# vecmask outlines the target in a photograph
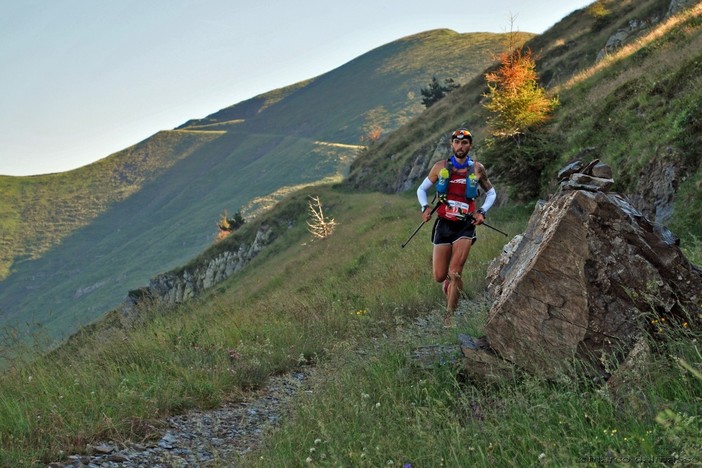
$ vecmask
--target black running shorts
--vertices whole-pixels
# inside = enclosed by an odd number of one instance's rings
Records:
[[[471,239],[474,244],[476,240],[475,227],[469,220],[463,221],[451,221],[438,217],[434,224],[432,232],[432,243],[435,245],[451,245],[456,241],[462,238],[466,238]]]

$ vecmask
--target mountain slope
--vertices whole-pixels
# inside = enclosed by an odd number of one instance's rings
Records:
[[[84,225],[104,211],[111,205],[122,200],[139,191],[144,184],[157,177],[181,159],[188,157],[202,145],[220,135],[213,133],[185,133],[161,132],[144,141],[102,160],[74,171],[40,176],[22,177],[0,176],[0,264],[0,278],[7,276],[13,263],[28,259],[36,259],[59,243],[74,230]]]
[[[215,223],[225,209],[232,213],[283,188],[343,177],[359,149],[357,145],[370,126],[380,126],[386,134],[421,111],[417,92],[434,77],[451,77],[463,84],[487,65],[502,46],[502,34],[460,34],[444,29],[412,36],[378,48],[326,74],[231,106],[200,120],[192,120],[174,130],[166,131],[94,164],[68,173],[26,178],[1,177],[0,188],[4,196],[0,208],[0,224],[3,228],[0,258],[5,276],[0,293],[1,325],[41,324],[51,338],[63,337],[121,302],[129,289],[145,284],[151,276],[184,263],[211,243],[216,232]]]
[[[502,48],[505,35],[486,33],[461,34],[448,30],[435,30],[407,37],[373,50],[330,72],[304,83],[280,90],[279,95],[263,99],[257,98],[223,110],[200,121],[190,122],[188,126],[209,125],[219,122],[229,122],[248,130],[258,132],[278,132],[349,144],[358,144],[359,130],[363,131],[372,125],[377,125],[386,133],[407,122],[423,110],[418,91],[436,76],[441,79],[451,77],[459,83],[464,83],[481,72],[493,59],[495,52]],[[521,32],[515,40],[523,42],[534,35]]]
[[[560,154],[545,170],[556,171],[564,162],[581,157],[599,158],[613,166],[622,192],[631,194],[637,208],[658,221],[670,223],[680,235],[702,235],[702,227],[694,221],[702,206],[700,186],[700,153],[694,136],[699,134],[700,87],[699,82],[699,2],[672,2],[668,0],[598,1],[599,9],[586,8],[574,12],[543,34],[525,43],[536,55],[538,71],[546,88],[560,97],[561,105],[556,109],[552,123],[542,129],[545,139],[555,142],[554,147],[543,149]],[[435,159],[448,152],[447,135],[458,126],[469,126],[476,137],[476,156],[482,158],[482,144],[490,135],[485,123],[488,115],[482,104],[487,88],[483,77],[479,76],[367,151],[353,162],[346,184],[357,189],[391,191],[401,191],[417,186]],[[677,11],[685,5],[690,18],[677,25],[668,27],[670,13]],[[502,196],[509,194],[509,187],[500,184],[500,174],[490,175]],[[380,182],[377,173],[393,174],[394,178]],[[543,186],[543,194],[554,187]],[[483,160],[489,169],[491,161]],[[681,196],[684,203],[675,203]],[[407,133],[415,137],[408,141]]]
[[[702,210],[702,155],[700,148],[702,127],[702,2],[695,6],[648,29],[620,49],[610,54],[590,70],[580,74],[564,85],[561,92],[563,107],[556,115],[550,132],[565,136],[562,162],[585,152],[592,157],[598,157],[615,168],[619,191],[627,194],[635,206],[653,220],[670,226],[676,234],[687,240],[702,236],[699,214]]]

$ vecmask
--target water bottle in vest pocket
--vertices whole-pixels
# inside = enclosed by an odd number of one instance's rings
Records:
[[[436,190],[439,196],[439,199],[443,202],[445,201],[448,193],[448,188],[449,184],[450,174],[447,168],[442,168],[439,173],[439,176],[437,184]]]
[[[466,198],[470,200],[477,198],[478,194],[478,178],[474,172],[467,177],[466,182]]]

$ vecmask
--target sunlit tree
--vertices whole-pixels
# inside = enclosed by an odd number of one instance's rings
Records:
[[[500,55],[500,65],[497,71],[486,73],[485,78],[488,85],[487,99],[484,105],[491,113],[488,122],[495,136],[509,136],[522,133],[528,128],[546,121],[558,102],[557,98],[549,98],[543,88],[539,85],[536,70],[536,64],[530,49],[517,48]]]
[[[499,57],[499,65],[496,71],[484,75],[488,85],[484,107],[490,111],[488,122],[492,135],[485,140],[482,153],[483,157],[491,161],[491,167],[510,188],[509,193],[517,200],[528,200],[538,195],[541,184],[541,179],[547,166],[557,158],[557,143],[546,125],[552,112],[558,104],[557,98],[549,98],[544,89],[539,85],[535,61],[530,50],[515,46],[512,42]]]
[[[235,213],[233,217],[229,217],[226,209],[221,216],[217,224],[219,231],[216,240],[220,240],[226,237],[233,232],[242,226],[245,222],[240,210]]]

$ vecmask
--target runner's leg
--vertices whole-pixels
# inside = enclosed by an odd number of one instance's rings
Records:
[[[434,245],[433,250],[433,274],[435,281],[442,282],[447,279],[449,268],[449,264],[452,254],[452,246],[449,244],[444,244],[440,245]]]
[[[450,280],[448,291],[447,315],[453,315],[458,303],[460,292],[464,286],[461,278],[464,265],[467,260],[472,244],[472,239],[462,238],[454,242],[448,266],[448,276]]]

